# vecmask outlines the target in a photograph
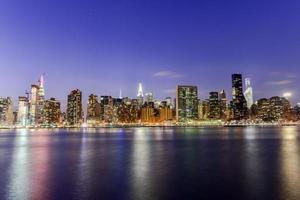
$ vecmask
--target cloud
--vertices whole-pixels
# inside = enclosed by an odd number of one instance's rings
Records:
[[[171,94],[175,94],[176,93],[176,89],[166,89],[162,91],[165,93]]]
[[[273,71],[268,74],[271,76],[277,76],[283,74],[278,71]]]
[[[296,78],[297,76],[296,74],[292,73],[281,72],[277,71],[272,71],[274,72],[270,72],[269,75],[273,77],[278,77],[276,78],[280,77],[284,77],[290,79]]]
[[[297,77],[296,74],[291,73],[287,73],[286,76],[288,78],[296,78]]]
[[[179,78],[184,76],[181,74],[170,71],[158,71],[160,72],[155,72],[157,73],[153,74],[154,77],[158,77],[173,78]]]
[[[266,83],[269,85],[285,85],[289,84],[293,82],[292,80],[280,80],[276,81],[270,81]]]

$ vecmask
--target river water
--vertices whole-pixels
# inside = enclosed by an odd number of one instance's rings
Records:
[[[272,127],[190,128],[123,128],[28,130],[24,129],[14,130],[0,130],[0,199],[112,199],[141,199],[145,200],[168,199],[300,199],[300,127]]]

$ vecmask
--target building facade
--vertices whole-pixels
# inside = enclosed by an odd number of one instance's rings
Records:
[[[246,89],[244,93],[244,94],[247,104],[248,109],[250,109],[253,104],[253,90],[251,86],[251,79],[249,78],[245,78],[245,83]]]
[[[78,89],[71,91],[72,92],[68,95],[67,110],[67,121],[68,125],[72,126],[76,126],[81,125],[83,117],[82,100],[82,92],[79,90]]]
[[[45,101],[44,106],[44,125],[49,126],[57,126],[60,124],[61,120],[61,105],[59,101],[58,101],[54,98],[50,98],[50,99]]]
[[[228,111],[228,106],[225,90],[221,90],[219,94],[220,110],[221,114],[220,112],[220,116],[222,120],[226,120],[227,119],[229,114]]]
[[[209,115],[209,100],[199,100],[198,105],[198,119],[201,120],[207,120]]]
[[[31,85],[31,92],[29,108],[29,121],[30,125],[34,125],[38,124],[38,117],[39,111],[38,113],[39,104],[38,106],[39,100],[39,86],[37,85]]]
[[[22,126],[27,126],[28,124],[29,112],[28,114],[29,108],[29,102],[27,97],[21,96],[20,96],[18,100],[19,100],[18,105],[17,121],[17,125]]]
[[[89,94],[87,109],[87,122],[88,124],[92,124],[99,123],[100,121],[100,103],[97,95],[91,94],[90,96]]]
[[[5,98],[0,98],[0,126],[9,126],[13,125],[13,119],[14,121],[13,112],[13,102],[11,98],[9,97]]]
[[[210,92],[209,95],[209,118],[212,119],[217,120],[221,118],[221,111],[219,97],[219,93],[217,92]]]
[[[247,119],[248,117],[248,109],[246,100],[243,93],[243,88],[242,75],[240,74],[232,74],[232,100],[233,118],[234,120],[238,120]]]
[[[177,86],[176,105],[176,120],[179,122],[184,122],[196,120],[198,119],[198,93],[197,86],[179,85]]]

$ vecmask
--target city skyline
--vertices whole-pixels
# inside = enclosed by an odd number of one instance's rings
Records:
[[[18,108],[14,110],[14,102],[12,98],[8,97],[0,97],[0,125],[22,127],[46,127],[69,126],[73,127],[84,126],[101,126],[106,124],[115,125],[133,124],[134,125],[154,124],[159,125],[188,125],[190,122],[198,125],[209,124],[220,125],[226,123],[242,123],[247,125],[254,124],[260,124],[265,122],[282,123],[299,121],[300,117],[300,108],[298,103],[293,106],[290,100],[292,93],[285,93],[281,96],[263,97],[254,102],[253,99],[253,91],[251,85],[251,78],[247,77],[244,79],[242,74],[235,73],[231,75],[231,82],[232,86],[231,97],[227,96],[225,90],[209,91],[209,98],[201,98],[198,94],[198,86],[194,85],[176,85],[176,98],[168,97],[161,99],[155,98],[151,92],[144,93],[142,82],[138,83],[136,96],[132,98],[127,96],[121,97],[121,90],[119,98],[111,95],[95,94],[89,94],[87,103],[83,99],[83,92],[79,89],[75,89],[70,92],[67,97],[67,105],[65,108],[60,101],[54,97],[47,98],[45,90],[45,79],[43,74],[39,77],[38,84],[34,83],[31,84],[31,90],[25,90],[25,96],[18,96]]]
[[[142,81],[145,92],[152,92],[156,98],[174,95],[176,85],[185,84],[198,86],[200,98],[207,98],[210,91],[225,89],[228,95],[231,89],[229,76],[233,73],[240,73],[247,77],[251,77],[255,100],[265,96],[280,95],[285,92],[290,92],[294,95],[290,98],[294,104],[298,102],[300,98],[297,84],[300,80],[299,73],[299,28],[298,23],[300,19],[298,12],[299,2],[295,1],[284,2],[280,0],[271,4],[267,1],[235,2],[228,4],[223,1],[206,2],[202,1],[193,1],[183,7],[181,2],[161,1],[159,4],[155,2],[106,2],[90,1],[86,2],[74,1],[72,5],[65,1],[45,1],[41,2],[23,1],[2,3],[0,9],[1,16],[0,21],[0,64],[1,72],[6,75],[0,79],[0,96],[11,96],[15,99],[25,91],[24,85],[30,85],[42,73],[46,72],[47,93],[48,97],[54,96],[66,104],[65,97],[71,89],[80,88],[84,93],[84,102],[90,93],[118,95],[121,88],[123,96],[135,96],[137,83]]]
[[[124,94],[123,90],[119,88],[118,95],[111,92],[109,93],[101,93],[95,92],[87,93],[79,88],[71,88],[66,91],[66,95],[61,98],[54,94],[50,95],[46,92],[45,97],[49,99],[54,98],[61,102],[62,109],[67,109],[67,96],[71,90],[75,90],[79,89],[82,93],[82,99],[84,103],[88,103],[88,98],[90,94],[95,94],[101,96],[108,95],[114,97],[120,97],[120,93],[124,97],[135,98],[139,98],[140,94],[145,101],[143,94],[147,95],[149,92],[155,100],[161,100],[167,97],[176,98],[176,87],[179,85],[193,85],[197,86],[198,90],[198,94],[197,95],[199,99],[205,100],[210,98],[210,92],[220,92],[224,90],[226,94],[232,94],[232,86],[227,90],[223,88],[219,88],[214,90],[205,90],[201,92],[201,86],[194,84],[179,84],[175,85],[173,89],[163,96],[155,94],[152,89],[147,90],[143,90],[144,86],[143,82],[140,81],[136,83],[136,87],[131,89],[129,93],[134,94],[131,96]],[[0,94],[0,97],[10,97],[13,101],[14,107],[16,108],[18,106],[17,99],[23,96],[33,96],[32,88],[29,87],[30,86],[43,85],[43,93],[47,90],[47,83],[48,85],[47,79],[45,82],[45,73],[42,73],[36,82],[30,82],[29,86],[24,88],[24,92],[15,97],[16,96],[11,96],[3,94]],[[293,106],[294,105],[299,104],[299,101],[295,98],[295,94],[290,92],[292,90],[283,90],[283,93],[278,93],[268,96],[264,95],[258,96],[260,95],[255,95],[256,91],[253,92],[251,87],[251,95],[253,96],[253,103],[262,98],[269,98],[275,96],[285,97],[286,94],[289,94],[289,99]],[[251,80],[251,85],[252,87],[253,82],[251,77],[243,76],[242,84],[243,92],[247,92],[247,81]],[[83,105],[84,110],[86,110],[86,104]],[[232,95],[230,95],[230,99],[232,99]],[[204,92],[208,92],[205,95]],[[94,91],[91,88],[90,90]],[[46,87],[44,88],[45,84]],[[226,85],[228,84],[223,84]]]

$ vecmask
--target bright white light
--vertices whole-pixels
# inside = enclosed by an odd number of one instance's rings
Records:
[[[285,92],[284,94],[283,92],[283,97],[288,98],[292,96],[293,95],[289,92]]]

